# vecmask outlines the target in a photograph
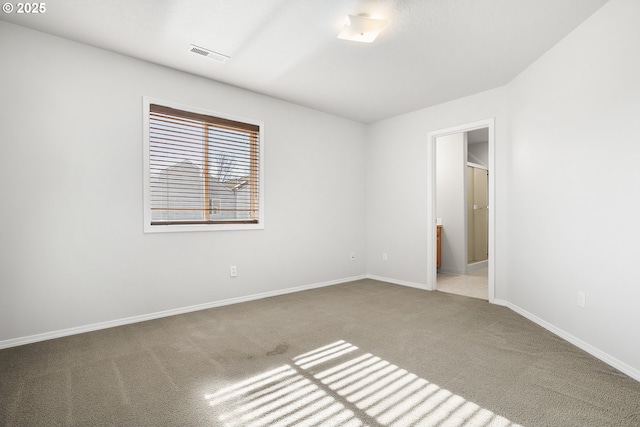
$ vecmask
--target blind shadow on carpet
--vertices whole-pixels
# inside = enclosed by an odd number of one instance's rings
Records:
[[[243,426],[413,426],[484,426],[515,427],[519,425],[472,402],[347,342],[340,340],[294,357],[292,362],[256,375],[204,396],[211,406],[216,407],[220,414],[219,421],[228,427]]]

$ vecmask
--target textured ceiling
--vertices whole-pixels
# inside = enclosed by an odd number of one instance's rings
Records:
[[[46,13],[38,15],[1,14],[0,19],[30,28],[167,66],[366,123],[383,119],[500,86],[507,83],[604,4],[606,0],[236,0],[56,0],[47,3]],[[336,39],[347,14],[367,14],[388,19],[388,24],[373,44],[365,44]],[[222,63],[188,52],[190,43],[231,56],[229,61]]]

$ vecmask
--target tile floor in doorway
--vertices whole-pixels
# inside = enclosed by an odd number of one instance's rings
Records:
[[[465,275],[457,275],[438,273],[437,276],[436,286],[438,291],[450,293],[488,300],[488,269],[484,268]]]

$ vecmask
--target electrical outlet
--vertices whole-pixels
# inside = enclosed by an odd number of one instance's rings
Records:
[[[388,261],[388,256],[386,252],[383,252],[382,255],[382,259],[384,262]]]
[[[231,265],[233,266],[230,266],[230,277],[236,277],[237,275],[237,267],[235,265]]]
[[[578,307],[582,308],[586,308],[586,296],[585,292],[579,291],[577,294],[577,303]]]
[[[353,261],[355,261],[356,257],[356,255],[353,251],[350,256],[350,260]]]

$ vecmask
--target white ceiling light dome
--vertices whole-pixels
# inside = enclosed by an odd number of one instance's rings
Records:
[[[348,15],[344,26],[338,37],[340,39],[361,42],[373,42],[385,26],[388,20],[380,19],[376,19],[363,15]]]

